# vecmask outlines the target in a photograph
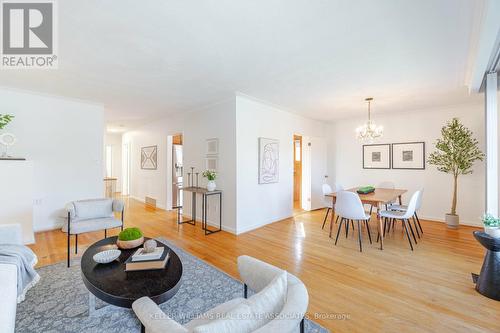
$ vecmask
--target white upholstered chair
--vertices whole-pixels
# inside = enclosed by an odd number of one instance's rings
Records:
[[[304,332],[304,318],[308,305],[308,294],[305,285],[296,277],[279,268],[248,256],[239,256],[238,261],[238,267],[241,278],[244,283],[243,298],[237,298],[217,306],[187,323],[182,325],[171,319],[148,297],[140,298],[132,304],[132,308],[141,322],[146,333],[231,333],[235,332],[242,333],[252,332],[259,333],[281,333]],[[248,287],[257,293],[246,299]]]
[[[124,205],[124,201],[116,199],[106,198],[104,199],[96,199],[73,201],[66,205],[67,220],[61,231],[67,232],[67,267],[70,267],[70,236],[75,234],[75,253],[77,253],[78,247],[78,235],[82,233],[104,230],[104,237],[107,238],[107,229],[120,227],[123,231]],[[114,217],[114,212],[121,213],[121,220]]]
[[[338,227],[335,243],[336,246],[343,223],[345,223],[346,237],[348,236],[349,224],[350,221],[354,227],[353,221],[357,221],[358,229],[358,236],[360,252],[362,252],[362,239],[361,222],[365,223],[369,238],[370,244],[372,243],[369,225],[370,216],[366,214],[362,203],[358,194],[348,191],[339,191],[337,194],[335,207],[337,214],[340,218],[340,223]]]
[[[424,189],[423,188],[419,190],[419,193],[418,198],[416,203],[415,212],[413,216],[412,217],[417,234],[420,239],[420,234],[421,232],[423,235],[423,230],[420,221],[419,222],[418,212],[421,208]],[[390,210],[402,211],[406,211],[408,209],[408,205],[404,205],[394,204],[389,207]],[[420,233],[419,232],[420,229]]]
[[[416,245],[417,240],[409,219],[414,216],[417,205],[421,191],[416,191],[412,196],[405,211],[385,210],[380,212],[380,217],[384,219],[384,236],[387,226],[388,222],[394,221],[401,220],[409,242],[411,250],[413,251],[413,245],[411,241],[408,229],[409,228]]]
[[[326,212],[322,226],[322,229],[324,229],[329,213],[331,210],[333,213],[333,201],[331,197],[327,197],[326,195],[334,192],[342,191],[344,189],[342,185],[338,184],[335,184],[335,190],[332,190],[331,186],[329,184],[325,183],[322,185],[323,201],[326,208],[327,206],[327,212]],[[335,216],[332,216],[332,220],[333,218]],[[338,221],[338,216],[337,219]]]

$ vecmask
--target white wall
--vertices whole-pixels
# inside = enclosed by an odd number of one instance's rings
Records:
[[[37,94],[5,89],[0,89],[0,108],[1,112],[15,115],[14,121],[3,131],[9,131],[17,136],[18,142],[12,150],[13,154],[27,158],[34,162],[34,219],[33,223],[35,231],[52,229],[60,226],[62,222],[59,218],[66,203],[73,200],[98,197],[102,197],[103,193],[103,151],[103,132],[104,128],[103,107],[78,101]],[[8,191],[6,187],[1,187],[0,191]]]
[[[157,199],[157,206],[161,208],[169,208],[171,204],[169,180],[170,180],[171,157],[167,142],[168,136],[183,133],[184,174],[185,176],[184,183],[187,187],[187,172],[194,166],[199,173],[199,186],[206,185],[206,180],[202,178],[201,173],[205,168],[206,140],[212,138],[219,138],[219,174],[216,181],[218,189],[223,190],[223,229],[236,233],[236,186],[235,182],[236,176],[235,156],[236,152],[235,123],[235,102],[234,97],[224,101],[182,114],[167,117],[124,134],[123,141],[131,144],[131,196],[143,201],[146,195]],[[158,145],[158,170],[141,170],[140,165],[140,150],[142,146]],[[209,221],[218,222],[218,205],[214,202],[210,202]],[[191,196],[187,191],[184,195],[184,214],[189,217],[191,213]],[[197,218],[201,218],[201,202],[198,198]]]
[[[403,197],[404,202],[408,200],[412,192],[422,187],[425,189],[422,209],[420,215],[424,218],[442,221],[446,212],[450,211],[452,191],[452,176],[437,171],[434,166],[426,164],[426,170],[368,170],[362,168],[362,144],[357,141],[355,137],[354,129],[366,121],[365,117],[339,121],[329,126],[329,174],[335,177],[330,178],[330,183],[338,182],[347,188],[355,186],[371,184],[375,185],[383,181],[393,181],[398,188],[409,189],[408,194]],[[482,105],[474,104],[424,110],[420,110],[412,112],[408,111],[398,114],[376,115],[374,120],[380,125],[384,125],[384,137],[377,143],[393,143],[419,141],[426,141],[426,156],[434,150],[433,144],[440,135],[441,127],[449,120],[454,117],[460,118],[464,125],[471,129],[480,143],[481,148],[484,152],[484,109]],[[459,177],[459,192],[458,211],[462,224],[480,225],[480,218],[484,211],[485,201],[485,181],[484,162],[476,162],[473,175],[467,175]]]
[[[105,162],[106,164],[105,155],[105,146],[112,146],[112,176],[117,178],[116,185],[116,191],[121,193],[122,189],[122,134],[116,133],[106,133],[104,137],[104,157],[103,155],[104,162],[104,175],[105,173]]]
[[[293,134],[315,137],[325,137],[325,127],[323,123],[298,116],[247,96],[237,95],[236,100],[236,135],[237,145],[236,150],[237,160],[236,164],[237,170],[237,233],[242,233],[279,220],[292,216],[293,212]],[[278,139],[280,143],[279,183],[271,184],[258,184],[258,137]]]
[[[0,190],[0,224],[21,224],[23,242],[29,244],[34,243],[33,220],[33,183],[34,169],[32,161],[8,161],[4,160],[0,162],[0,182],[2,190]]]

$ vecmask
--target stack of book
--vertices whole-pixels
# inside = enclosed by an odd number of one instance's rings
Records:
[[[139,249],[131,256],[126,260],[125,265],[125,271],[151,270],[160,269],[165,268],[169,258],[169,250],[165,249],[165,247],[156,247],[154,251],[148,253],[144,252],[144,248]]]

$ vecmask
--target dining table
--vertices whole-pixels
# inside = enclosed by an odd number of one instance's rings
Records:
[[[380,241],[380,249],[383,250],[384,235],[383,234],[383,221],[379,213],[384,206],[397,200],[400,205],[402,204],[402,195],[408,191],[403,189],[376,188],[373,192],[365,194],[361,194],[357,192],[360,187],[355,187],[347,190],[358,194],[363,204],[368,204],[376,208],[377,212],[378,228],[379,237]],[[332,200],[332,211],[329,235],[331,239],[332,234],[333,222],[335,215],[335,207],[337,192],[333,192],[325,195],[326,197],[330,197]]]

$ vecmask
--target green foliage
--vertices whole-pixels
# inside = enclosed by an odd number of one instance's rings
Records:
[[[138,239],[142,237],[143,237],[143,235],[139,228],[134,227],[132,228],[127,228],[120,232],[118,238],[119,240],[124,241],[129,241]]]
[[[482,219],[484,226],[491,227],[500,227],[500,219],[494,217],[493,215],[489,214],[485,214]]]
[[[0,114],[0,130],[2,129],[10,123],[14,117],[13,115],[5,114]]]
[[[435,144],[436,150],[429,155],[428,163],[436,166],[439,171],[452,174],[454,179],[453,188],[453,195],[451,209],[451,214],[456,216],[457,196],[457,179],[459,175],[471,174],[473,171],[472,167],[475,161],[484,159],[484,155],[479,148],[478,140],[473,137],[473,132],[460,123],[459,118],[454,118],[443,127],[442,126],[441,133],[442,137],[438,139]]]
[[[202,174],[202,176],[206,178],[210,181],[214,181],[216,179],[217,175],[216,171],[214,170],[206,169]]]
[[[442,138],[437,139],[435,146],[437,150],[429,155],[428,160],[429,164],[437,166],[438,170],[443,172],[452,174],[455,176],[468,174],[472,174],[472,166],[475,161],[484,159],[484,155],[479,148],[478,141],[473,136],[472,131],[465,127],[457,118],[454,118],[441,129]]]

